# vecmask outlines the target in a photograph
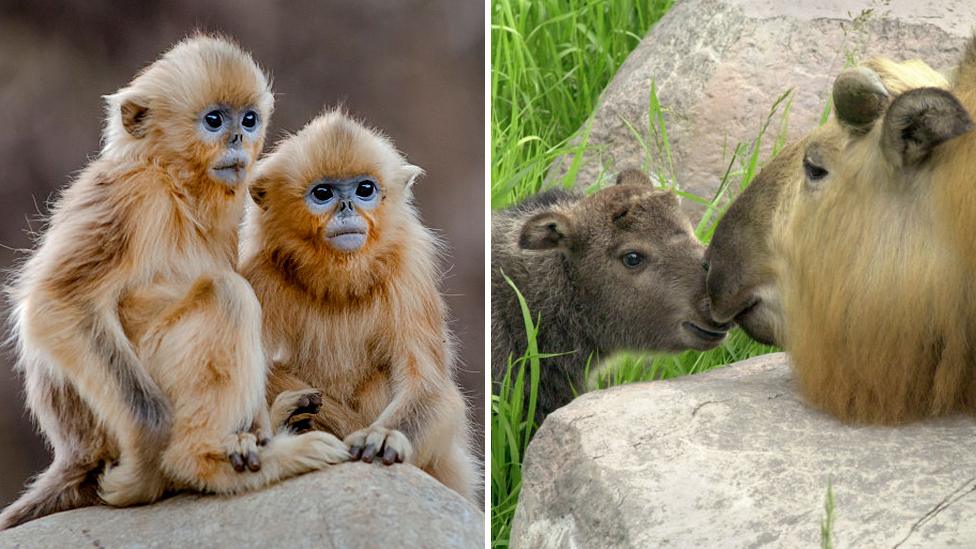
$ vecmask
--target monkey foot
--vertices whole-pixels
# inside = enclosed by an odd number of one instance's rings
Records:
[[[375,458],[379,457],[386,466],[410,460],[412,452],[411,444],[405,435],[400,431],[377,426],[372,426],[368,428],[354,432],[346,437],[344,441],[349,447],[352,459],[372,463]]]
[[[320,390],[309,388],[282,392],[276,398],[272,407],[272,421],[278,428],[282,427],[287,428],[290,432],[298,434],[312,430],[312,418],[319,413],[322,403],[322,394]]]
[[[247,432],[240,432],[231,436],[227,444],[227,456],[235,471],[243,473],[246,469],[252,472],[260,471],[261,464],[257,449],[258,443],[258,439],[254,434]]]

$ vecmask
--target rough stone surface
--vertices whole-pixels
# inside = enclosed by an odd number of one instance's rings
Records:
[[[815,127],[823,111],[835,76],[843,69],[849,53],[860,61],[879,54],[899,60],[920,58],[941,71],[954,67],[976,23],[976,13],[971,0],[812,0],[786,3],[780,0],[679,0],[628,58],[602,96],[590,123],[589,144],[577,182],[583,188],[626,167],[649,166],[653,173],[674,178],[683,189],[711,198],[730,163],[735,144],[752,142],[777,97],[792,88],[793,94],[787,137],[792,140]],[[673,172],[668,166],[665,153],[648,134],[649,92],[654,81],[665,113],[673,160]],[[764,139],[761,159],[768,158],[770,148],[779,131],[781,108]],[[628,123],[643,133],[649,149],[644,150]],[[568,161],[556,163],[552,175],[564,174]],[[694,202],[685,202],[692,210]]]
[[[976,421],[970,417],[950,417],[898,427],[847,426],[806,406],[797,397],[785,354],[770,354],[703,374],[674,380],[624,386],[586,394],[548,417],[528,449],[524,464],[522,491],[512,533],[512,548],[663,547],[818,547],[828,485],[832,485],[835,504],[834,547],[976,547]]]
[[[286,481],[261,491],[230,497],[183,495],[153,505],[129,509],[87,508],[52,515],[0,533],[0,548],[32,548],[95,547],[99,548],[206,547],[222,548],[273,547],[357,548],[362,547],[409,548],[480,548],[484,546],[484,515],[480,510],[421,471],[411,466],[384,467],[377,464],[350,463]]]

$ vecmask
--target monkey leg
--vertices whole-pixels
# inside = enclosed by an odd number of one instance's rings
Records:
[[[139,359],[123,330],[114,307],[46,300],[39,295],[19,313],[18,324],[25,352],[25,371],[57,371],[63,379],[57,380],[79,397],[85,406],[52,414],[42,412],[37,415],[44,431],[50,435],[56,451],[83,447],[86,437],[107,436],[113,441],[117,461],[109,466],[99,485],[110,487],[100,494],[106,503],[119,506],[150,502],[161,497],[166,484],[158,473],[158,456],[168,441],[171,417],[169,402]],[[58,426],[59,422],[71,423],[85,420],[87,413],[98,420],[82,429],[69,430]],[[31,407],[44,405],[42,396],[32,397]],[[74,463],[78,458],[66,455],[61,463]],[[43,349],[43,360],[36,349]]]
[[[0,515],[0,530],[13,527],[28,521],[58,512],[100,503],[97,491],[97,477],[101,470],[103,462],[115,452],[87,406],[70,384],[53,382],[43,368],[33,368],[25,373],[28,405],[53,448],[54,459],[47,469],[33,480],[25,492]]]
[[[161,467],[176,485],[207,492],[230,493],[254,489],[284,478],[343,461],[347,454],[346,447],[336,438],[325,433],[283,434],[271,436],[262,447],[256,436],[248,431],[255,424],[268,424],[265,396],[265,362],[260,340],[260,307],[248,283],[236,273],[227,272],[199,278],[182,299],[166,309],[139,346],[146,351],[146,363],[173,403],[173,423],[171,441],[162,456]]]

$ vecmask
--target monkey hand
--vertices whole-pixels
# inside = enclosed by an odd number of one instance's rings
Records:
[[[275,430],[284,428],[293,433],[299,434],[312,430],[312,418],[319,413],[323,402],[322,393],[319,389],[308,388],[281,392],[276,398],[271,408],[271,420]]]
[[[261,464],[258,452],[258,439],[253,433],[247,432],[238,432],[228,438],[225,444],[227,451],[227,455],[235,471],[243,473],[246,469],[252,472],[260,471]]]
[[[389,429],[375,424],[367,428],[357,431],[347,436],[344,441],[349,446],[351,455],[353,461],[360,460],[371,464],[378,455],[386,466],[395,463],[409,462],[412,456],[412,445],[404,434],[397,430]]]

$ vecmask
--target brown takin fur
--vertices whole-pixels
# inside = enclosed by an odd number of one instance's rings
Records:
[[[269,400],[292,399],[296,406],[314,401],[311,426],[343,436],[356,460],[413,463],[470,500],[475,497],[477,468],[468,448],[468,430],[464,400],[454,380],[453,342],[445,322],[445,306],[438,290],[437,239],[420,222],[411,201],[411,185],[422,170],[406,163],[388,139],[334,110],[316,118],[296,135],[285,140],[260,163],[251,194],[259,206],[249,218],[243,273],[251,282],[263,307],[265,343],[274,362],[269,380]]]
[[[772,224],[771,259],[782,304],[782,328],[778,338],[790,352],[801,389],[811,403],[848,422],[895,423],[958,411],[976,412],[976,274],[971,233],[976,223],[976,204],[971,193],[976,182],[976,135],[972,131],[971,113],[976,109],[976,45],[972,43],[949,91],[939,79],[916,81],[897,89],[876,65],[844,72],[835,83],[836,120],[809,135],[789,157],[794,168],[783,170],[786,190]]]
[[[226,40],[198,35],[177,45],[108,99],[104,150],[57,199],[47,230],[10,287],[21,369],[25,379],[28,405],[54,450],[53,464],[0,517],[2,529],[54,512],[103,501],[116,506],[156,501],[166,491],[185,489],[222,493],[248,490],[343,459],[347,453],[341,441],[323,433],[270,435],[268,409],[264,400],[266,369],[260,335],[260,306],[246,281],[236,272],[237,234],[253,160],[260,151],[274,102],[267,79],[248,54]]]

